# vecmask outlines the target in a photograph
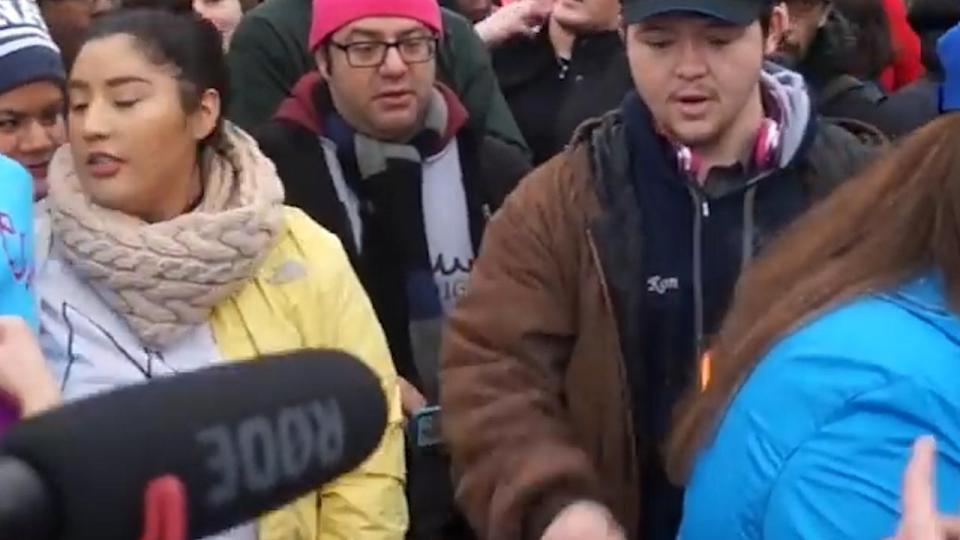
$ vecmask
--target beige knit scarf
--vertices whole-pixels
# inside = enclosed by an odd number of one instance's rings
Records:
[[[216,148],[209,148],[203,157],[204,194],[198,206],[192,211],[165,222],[147,223],[137,218],[96,205],[82,191],[68,147],[61,148],[54,158],[50,172],[52,229],[59,253],[129,325],[146,346],[160,349],[181,337],[190,329],[208,320],[213,307],[233,294],[251,277],[274,244],[283,226],[283,189],[273,165],[261,152],[251,137],[229,124],[224,129],[224,141]]]

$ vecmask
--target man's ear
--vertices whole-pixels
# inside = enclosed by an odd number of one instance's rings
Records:
[[[765,56],[769,56],[777,51],[790,24],[789,11],[786,4],[781,2],[774,7],[771,14],[770,22],[768,31],[764,45],[764,52]]]
[[[835,8],[833,2],[828,2],[820,19],[818,23],[818,28],[822,28],[825,27],[829,19],[829,17]]]
[[[329,48],[325,44],[321,44],[314,53],[314,58],[319,72],[324,80],[328,82],[331,77],[331,69],[329,52]]]

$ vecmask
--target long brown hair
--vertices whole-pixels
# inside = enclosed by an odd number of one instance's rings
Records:
[[[960,113],[943,116],[917,132],[864,172],[848,182],[787,229],[744,274],[737,287],[731,307],[710,354],[710,380],[705,389],[695,388],[679,408],[668,444],[667,464],[671,479],[679,484],[686,481],[699,451],[713,436],[719,417],[760,360],[779,339],[830,308],[860,295],[888,289],[927,269],[936,268],[943,272],[949,304],[960,312]]]

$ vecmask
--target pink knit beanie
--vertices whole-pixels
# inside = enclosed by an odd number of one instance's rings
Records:
[[[310,51],[316,50],[325,39],[347,24],[366,17],[388,16],[409,18],[420,22],[438,33],[442,32],[441,12],[437,0],[313,0],[313,17],[309,39]]]

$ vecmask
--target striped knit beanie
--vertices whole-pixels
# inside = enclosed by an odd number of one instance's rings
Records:
[[[48,80],[61,84],[65,81],[65,74],[60,54],[47,29],[35,0],[0,0],[0,94],[33,82]]]

